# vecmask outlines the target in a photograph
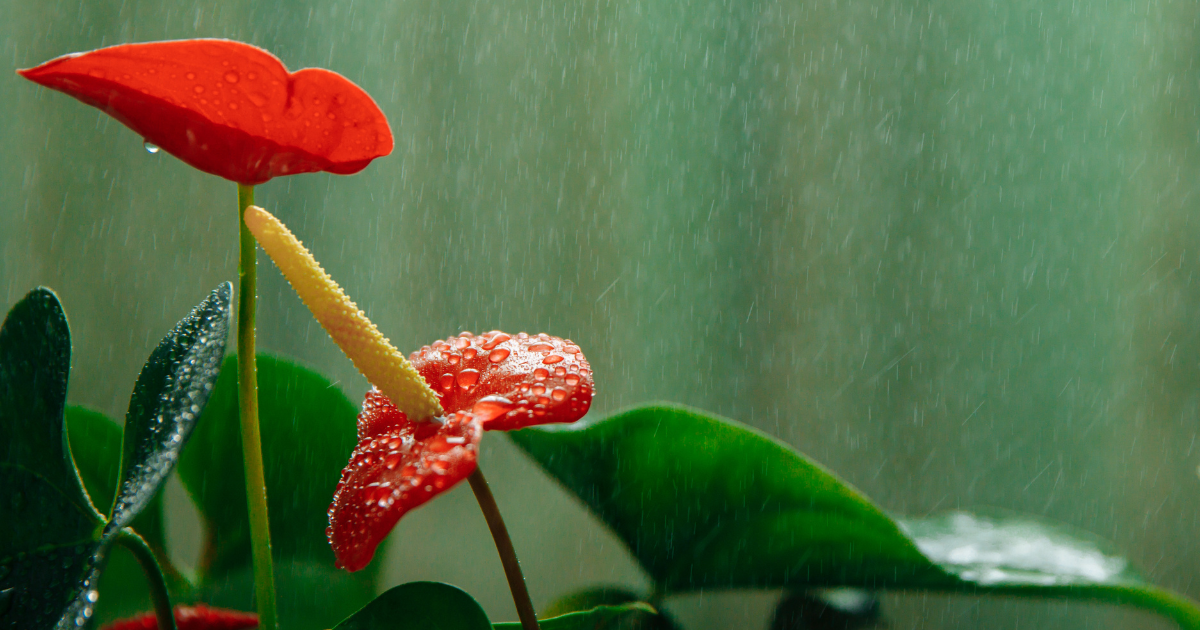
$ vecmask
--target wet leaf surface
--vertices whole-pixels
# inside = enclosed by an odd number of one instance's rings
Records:
[[[645,597],[625,588],[612,586],[600,586],[581,590],[561,596],[540,612],[539,617],[548,621],[574,613],[586,612],[602,608],[593,619],[599,623],[599,627],[619,628],[623,630],[679,630],[680,626],[669,614],[662,610],[646,609],[644,602]],[[605,615],[606,612],[618,612],[615,619]],[[499,628],[506,624],[494,624]]]
[[[226,282],[215,290],[165,336],[144,365],[134,388],[125,422],[119,490],[105,532],[108,536],[131,524],[136,515],[154,498],[177,462],[214,387],[224,355],[231,314],[232,285]]]
[[[484,611],[470,595],[454,586],[432,582],[413,582],[389,589],[364,607],[335,626],[332,630],[491,630],[492,625]]]
[[[1171,617],[1184,628],[1200,628],[1200,611],[1191,600],[1144,582],[1122,557],[1110,553],[1098,538],[1024,516],[991,517],[958,512],[932,518],[893,520],[846,483],[782,443],[735,422],[677,406],[646,405],[601,420],[562,427],[537,427],[510,434],[544,469],[578,497],[622,539],[649,574],[668,593],[704,588],[854,586],[1078,598],[1140,606]]]
[[[63,417],[70,357],[70,335],[64,312],[55,294],[41,287],[29,293],[11,309],[0,332],[0,503],[5,517],[0,520],[0,628],[50,628],[70,604],[88,588],[103,521],[87,497],[68,451]],[[91,611],[79,610],[84,622]]]

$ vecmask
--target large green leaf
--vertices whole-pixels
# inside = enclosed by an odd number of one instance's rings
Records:
[[[629,614],[620,614],[618,622],[612,626],[624,630],[677,630],[681,627],[669,614],[664,611],[643,607],[643,601],[648,598],[623,587],[607,586],[599,586],[576,591],[559,597],[540,612],[539,617],[548,619],[576,613],[604,609],[597,612],[613,608],[624,609]]]
[[[395,587],[380,595],[360,610],[339,623],[333,630],[492,630],[492,626],[485,612],[470,595],[454,586],[433,582],[412,582]]]
[[[826,586],[887,587],[1083,598],[1141,606],[1170,616],[1186,628],[1200,628],[1200,612],[1192,601],[1147,584],[1118,556],[1105,552],[1094,539],[1027,518],[985,518],[960,513],[932,519],[893,520],[849,485],[784,444],[746,426],[694,410],[668,405],[647,405],[599,421],[511,432],[512,439],[616,532],[664,593],[723,587],[801,588]],[[1057,559],[1037,562],[1025,552],[1034,540],[1041,557]]]
[[[273,551],[281,566],[288,562],[325,567],[330,579],[344,584],[350,595],[330,604],[337,620],[366,603],[374,591],[379,563],[353,574],[335,570],[335,560],[325,535],[328,508],[341,473],[355,445],[357,408],[337,387],[321,375],[284,359],[261,354],[257,358],[260,422],[267,487]],[[180,462],[179,475],[205,521],[207,536],[200,569],[201,586],[223,591],[225,584],[250,568],[249,534],[238,408],[236,357],[230,356],[226,362],[191,443]],[[288,603],[280,600],[282,614],[287,615]]]
[[[232,285],[224,282],[166,335],[147,360],[135,384],[125,421],[119,490],[113,504],[106,535],[112,535],[129,524],[156,495],[177,462],[215,385],[224,355],[231,314]]]
[[[640,602],[622,604],[597,606],[589,610],[569,613],[545,619],[539,619],[539,630],[665,630],[672,627],[659,617],[656,610],[647,604]],[[493,624],[494,630],[521,630],[521,622],[504,622]]]
[[[47,288],[34,289],[10,310],[0,331],[0,515],[0,621],[0,628],[48,628],[61,618],[64,609],[91,585],[102,518],[88,499],[72,461],[66,439],[63,417],[70,359],[70,336],[66,318],[57,297]]]
[[[926,559],[897,525],[853,488],[782,443],[747,427],[680,407],[656,405],[634,409],[597,422],[526,429],[509,435],[552,475],[579,497],[624,540],[641,564],[665,590],[676,591],[711,587],[783,586],[796,583],[855,584],[921,583],[941,579],[943,574]]]

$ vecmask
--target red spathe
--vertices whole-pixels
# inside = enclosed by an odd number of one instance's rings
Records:
[[[244,43],[217,39],[199,39],[120,45],[61,57],[18,73],[29,80],[70,95],[113,116],[148,141],[200,170],[243,184],[257,185],[277,176],[322,171],[348,175],[362,170],[374,159],[391,153],[394,141],[385,117],[371,97],[354,83],[332,71],[311,68],[289,73],[280,60],[266,51]]]

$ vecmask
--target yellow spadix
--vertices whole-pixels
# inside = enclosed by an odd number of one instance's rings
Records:
[[[428,420],[443,413],[436,394],[407,360],[376,327],[323,269],[301,242],[275,217],[260,207],[250,205],[245,212],[245,223],[318,321],[361,373],[413,421]]]

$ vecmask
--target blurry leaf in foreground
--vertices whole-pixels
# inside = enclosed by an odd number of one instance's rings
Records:
[[[1200,612],[1193,601],[1147,583],[1121,557],[1102,551],[1093,539],[1029,517],[984,518],[962,513],[926,519],[893,520],[848,484],[778,440],[736,422],[678,406],[653,404],[628,410],[599,421],[527,429],[510,434],[519,446],[614,530],[664,593],[707,588],[800,588],[845,586],[871,589],[896,588],[979,593],[1016,593],[1032,596],[1086,599],[1139,606],[1172,617],[1184,628],[1200,628]]]
[[[882,621],[880,601],[875,593],[858,589],[840,588],[836,589],[818,589],[785,593],[776,609],[770,626],[771,630],[857,630],[885,625]]]
[[[364,607],[335,626],[333,630],[469,630],[491,630],[492,626],[485,612],[470,595],[458,588],[447,584],[432,582],[412,582],[389,589]]]
[[[643,606],[645,598],[625,588],[612,586],[601,586],[580,590],[560,597],[544,608],[538,618],[551,619],[572,613],[585,612],[600,608],[607,610],[614,609],[625,611],[619,615],[618,623],[604,626],[629,630],[677,630],[681,627],[664,611]]]

